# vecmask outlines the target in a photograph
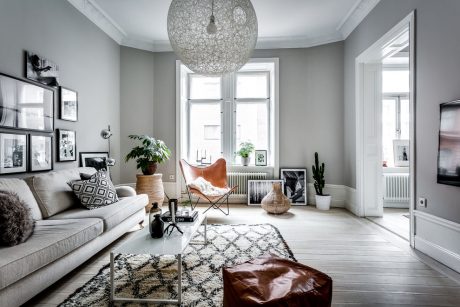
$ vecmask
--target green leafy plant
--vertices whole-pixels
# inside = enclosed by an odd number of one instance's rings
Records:
[[[255,147],[254,146],[251,142],[244,142],[240,144],[240,148],[237,154],[243,158],[248,158],[250,154],[254,151]]]
[[[319,156],[317,152],[315,152],[315,165],[312,166],[312,170],[314,182],[314,185],[316,192],[317,195],[323,196],[323,190],[325,186],[324,174],[325,168],[325,164],[323,163],[319,164]]]
[[[129,139],[137,140],[141,142],[141,146],[136,146],[129,152],[125,158],[126,162],[132,159],[135,159],[137,163],[137,168],[142,170],[145,173],[151,163],[162,163],[170,158],[171,154],[169,149],[162,140],[158,140],[154,138],[147,135],[129,135]]]

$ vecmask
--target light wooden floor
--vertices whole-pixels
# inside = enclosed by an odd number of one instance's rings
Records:
[[[409,215],[409,209],[389,208],[384,208],[384,212],[383,217],[368,217],[368,219],[381,226],[409,241],[410,223],[410,219],[403,215]]]
[[[270,223],[277,226],[293,251],[298,261],[323,271],[333,277],[333,306],[388,306],[395,305],[418,306],[460,306],[460,284],[438,271],[444,270],[454,278],[458,278],[457,274],[437,264],[438,272],[422,262],[420,257],[408,247],[408,242],[365,219],[356,218],[344,209],[334,209],[328,212],[322,212],[310,207],[294,207],[288,214],[280,216],[267,215],[260,207],[234,206],[231,210],[231,214],[227,217],[216,211],[208,213],[209,223],[237,224],[242,223]],[[54,306],[58,304],[97,273],[101,267],[109,261],[108,253],[112,245],[39,296],[31,300],[29,306]],[[114,243],[116,244],[129,239],[130,233]]]

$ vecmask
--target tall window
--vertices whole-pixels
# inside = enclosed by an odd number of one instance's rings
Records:
[[[256,61],[246,64],[240,71],[220,77],[196,75],[181,64],[180,92],[181,102],[181,156],[192,162],[195,162],[206,156],[208,162],[210,158],[212,162],[221,157],[225,158],[229,164],[240,165],[240,160],[236,155],[242,142],[252,142],[257,150],[267,150],[268,166],[274,166],[275,158],[275,144],[276,114],[275,71],[276,67],[275,60],[270,59],[265,62]],[[251,162],[254,164],[254,157]]]
[[[385,69],[384,67],[382,78],[383,103],[382,104],[382,126],[383,156],[383,160],[387,162],[388,167],[394,167],[394,161],[393,140],[409,140],[409,71],[407,68],[401,69]]]

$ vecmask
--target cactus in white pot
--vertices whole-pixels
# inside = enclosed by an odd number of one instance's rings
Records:
[[[314,181],[314,185],[316,193],[315,197],[316,203],[316,207],[321,210],[330,210],[331,196],[323,193],[325,185],[324,173],[325,171],[325,163],[319,163],[319,156],[317,152],[315,152],[315,165],[312,166],[312,172]]]

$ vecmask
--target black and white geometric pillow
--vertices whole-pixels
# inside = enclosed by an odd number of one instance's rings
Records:
[[[118,199],[115,188],[112,183],[109,176],[105,170],[99,170],[87,180],[79,180],[71,182],[70,185],[72,189],[75,194],[79,199],[82,205],[89,209],[94,209],[118,202]]]

